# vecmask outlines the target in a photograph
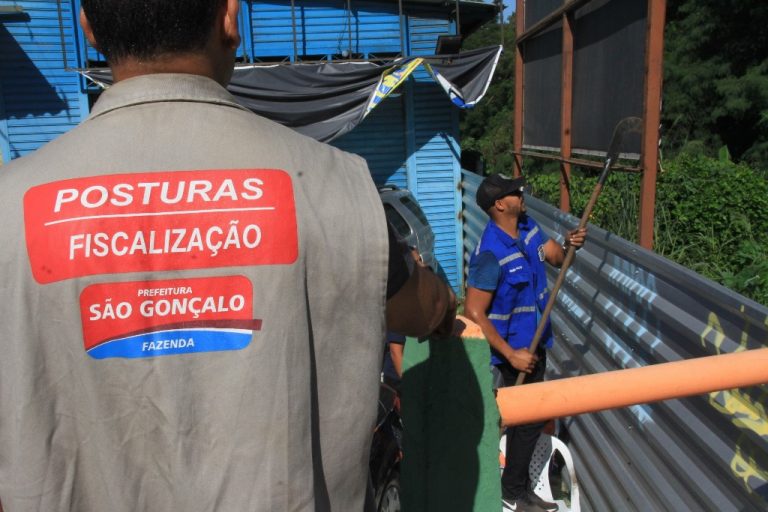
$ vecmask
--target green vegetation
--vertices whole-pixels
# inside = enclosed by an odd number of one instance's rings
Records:
[[[657,252],[760,303],[768,305],[768,97],[768,11],[768,4],[735,0],[668,0],[665,46],[664,108],[662,114],[662,167],[658,175],[654,247]],[[492,85],[478,108],[462,116],[462,149],[482,152],[489,172],[511,172],[514,95],[514,16],[504,27],[507,48]],[[590,221],[628,240],[636,241],[639,205],[640,174],[616,172],[610,176]],[[524,167],[534,195],[554,204],[559,204],[559,168],[556,162],[526,160]],[[595,169],[574,168],[571,179],[571,211],[578,216],[583,211],[596,182]],[[464,44],[467,49],[500,43],[500,27],[495,24],[486,26]]]
[[[669,0],[667,10],[667,22],[665,34],[665,62],[663,121],[663,148],[670,156],[682,150],[698,152],[715,157],[724,146],[735,161],[743,161],[758,169],[768,169],[768,32],[764,29],[768,21],[768,3],[737,0]]]
[[[682,152],[671,161],[667,161],[658,177],[655,231],[655,251],[762,304],[768,304],[768,214],[768,181],[744,164],[738,164],[701,155]],[[630,240],[636,237],[640,181],[639,174],[613,173],[609,178],[592,215],[591,222]],[[571,196],[573,213],[580,217],[596,183],[593,170],[576,169],[572,176]],[[534,195],[555,205],[559,200],[559,172],[545,171],[528,174],[528,180]]]
[[[505,50],[498,63],[493,82],[486,94],[477,107],[462,114],[461,128],[462,150],[475,150],[483,155],[488,169],[492,172],[509,172],[514,162],[512,133],[513,127],[514,95],[514,69],[515,65],[514,48],[515,31],[513,23],[505,23],[504,28]],[[498,22],[484,26],[465,43],[464,48],[469,49],[484,47],[501,44],[501,32]]]

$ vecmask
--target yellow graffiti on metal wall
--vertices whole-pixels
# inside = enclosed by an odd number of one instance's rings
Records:
[[[709,402],[711,406],[724,415],[730,416],[733,424],[740,428],[754,433],[768,441],[768,418],[764,404],[768,398],[768,391],[763,390],[757,400],[738,389],[713,392],[709,394]],[[730,465],[733,474],[742,481],[748,492],[760,486],[760,482],[768,482],[768,454],[763,446],[756,446],[752,437],[743,431],[736,442],[733,458]],[[716,353],[720,355],[726,335],[716,314],[710,311],[707,325],[700,337],[702,346],[706,347],[708,337],[714,335],[710,342],[715,348]],[[745,321],[736,352],[747,350],[748,332],[748,325]],[[758,485],[750,485],[750,479],[757,479]],[[768,316],[764,322],[768,328]],[[744,312],[743,305],[740,311]]]

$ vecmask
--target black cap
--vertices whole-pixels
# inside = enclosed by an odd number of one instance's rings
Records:
[[[483,211],[487,211],[497,200],[514,193],[522,193],[524,188],[525,182],[524,177],[510,178],[498,174],[488,176],[484,179],[478,188],[476,196],[476,202]]]

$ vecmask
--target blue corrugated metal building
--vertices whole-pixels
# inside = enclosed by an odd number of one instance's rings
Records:
[[[495,2],[424,0],[323,0],[319,1],[285,0],[242,0],[241,11],[242,43],[237,55],[241,62],[266,63],[288,63],[324,60],[381,60],[403,55],[433,55],[440,35],[468,34],[497,14]],[[0,0],[0,164],[28,153],[82,122],[99,91],[76,71],[105,65],[104,58],[88,46],[78,24],[79,0]],[[458,111],[424,70],[416,72],[398,92],[386,100],[357,128],[333,144],[367,158],[375,182],[409,188],[422,206],[436,235],[435,253],[443,272],[457,291],[462,286],[462,232],[457,216],[461,208],[460,182],[460,151],[458,141]]]

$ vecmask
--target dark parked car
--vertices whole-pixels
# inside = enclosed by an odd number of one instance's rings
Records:
[[[417,249],[425,264],[436,270],[436,262],[434,254],[434,233],[424,213],[410,191],[389,185],[379,188],[379,192],[385,211],[387,219],[402,240],[409,246]]]
[[[381,379],[377,421],[372,443],[369,461],[371,488],[377,512],[401,512],[400,491],[400,463],[402,456],[403,425],[400,417],[399,400],[399,379],[391,364],[385,366]],[[422,209],[409,191],[390,185],[378,188],[388,222],[392,225],[399,239],[418,251],[424,263],[434,269],[436,265],[434,253],[434,234]]]

